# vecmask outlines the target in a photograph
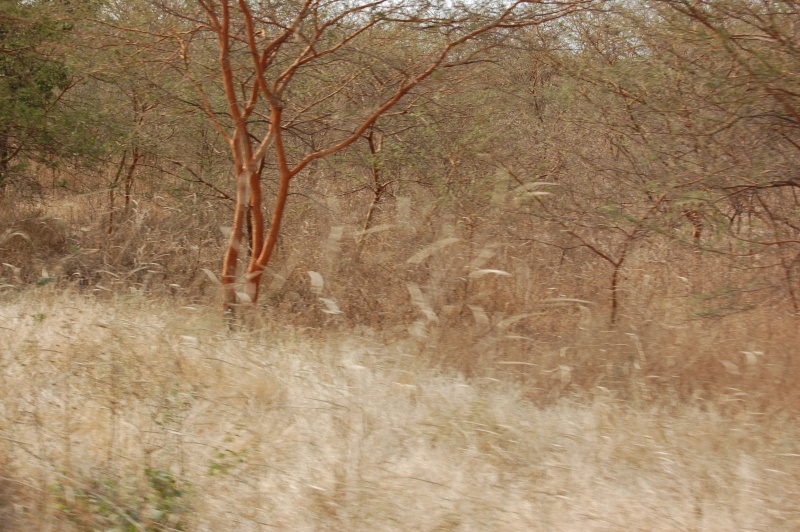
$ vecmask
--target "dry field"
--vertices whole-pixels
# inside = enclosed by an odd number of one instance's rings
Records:
[[[411,343],[382,344],[370,335],[310,332],[273,325],[255,332],[228,332],[219,321],[216,308],[185,307],[134,295],[103,298],[46,287],[2,294],[0,321],[0,529],[5,530],[576,530],[800,530],[800,440],[795,407],[776,396],[774,404],[730,406],[730,400],[667,401],[623,399],[605,387],[570,391],[548,402],[537,401],[526,380],[494,378],[489,370],[466,379],[454,369],[438,368]]]

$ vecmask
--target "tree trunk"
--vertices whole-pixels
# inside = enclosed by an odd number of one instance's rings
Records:
[[[387,184],[382,182],[381,168],[377,158],[382,148],[382,137],[379,137],[377,143],[375,141],[373,128],[366,137],[370,152],[370,164],[373,183],[373,199],[370,205],[362,230],[362,234],[360,237],[356,254],[356,260],[360,259],[367,237],[367,231],[370,229],[374,215],[385,191]]]
[[[274,209],[266,241],[259,247],[254,247],[252,258],[248,266],[245,282],[245,294],[253,303],[258,300],[260,281],[265,267],[271,259],[280,230],[281,224],[287,201],[292,174],[288,166],[281,131],[282,109],[277,104],[271,107],[270,119],[274,134],[274,148],[279,170],[279,189],[276,196]],[[258,184],[259,206],[257,212],[261,212],[260,184]],[[261,224],[263,241],[263,218]]]
[[[9,163],[10,159],[8,141],[8,134],[6,131],[0,132],[0,194],[5,190],[7,184],[6,180],[9,167]]]

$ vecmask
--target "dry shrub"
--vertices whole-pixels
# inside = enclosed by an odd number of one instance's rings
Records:
[[[362,240],[358,205],[330,207],[317,215],[310,205],[297,206],[302,219],[291,219],[266,284],[262,316],[317,332],[354,331],[404,348],[437,366],[455,369],[470,377],[488,377],[524,383],[529,398],[546,405],[565,395],[609,393],[620,399],[671,406],[708,401],[724,401],[724,410],[795,408],[800,375],[791,360],[799,340],[796,319],[787,301],[781,279],[761,269],[758,263],[740,264],[723,255],[707,254],[690,245],[653,235],[634,244],[622,270],[618,290],[620,312],[617,324],[609,325],[611,266],[585,248],[566,250],[540,245],[535,237],[546,229],[533,227],[522,215],[500,217],[495,212],[466,224],[444,209],[438,214],[420,200],[412,217],[404,215],[398,201],[390,201],[380,209],[372,224],[378,230]],[[515,224],[515,233],[531,236],[520,245],[503,228]],[[335,314],[324,300],[335,301]]]
[[[377,210],[367,234],[363,234],[366,203],[325,190],[328,200],[294,198],[273,262],[268,266],[260,307],[248,319],[249,328],[275,327],[285,323],[323,337],[332,332],[353,332],[403,348],[438,367],[452,368],[469,377],[487,377],[525,383],[528,398],[545,405],[567,394],[590,394],[602,389],[621,399],[670,404],[725,398],[728,407],[768,408],[776,397],[780,405],[796,405],[798,374],[791,360],[798,344],[797,318],[788,307],[782,282],[755,262],[745,264],[652,234],[636,242],[626,259],[617,293],[620,309],[618,323],[609,324],[611,266],[586,248],[549,247],[540,243],[554,228],[538,226],[522,212],[485,208],[481,217],[461,215],[476,208],[464,203],[447,204],[422,190],[415,199],[389,198]],[[177,297],[182,301],[214,303],[218,288],[206,272],[216,272],[226,239],[220,228],[227,212],[219,205],[159,197],[118,211],[111,235],[100,196],[54,201],[34,210],[19,207],[3,210],[10,217],[8,234],[23,233],[39,240],[7,236],[4,246],[11,264],[28,264],[17,280],[8,266],[4,271],[6,284],[42,281],[42,269],[58,283],[71,282],[100,294],[129,292]]]
[[[68,199],[48,198],[33,206],[6,198],[0,225],[8,228],[0,238],[0,247],[5,265],[0,278],[8,285],[20,287],[32,283],[47,284],[53,282],[61,286],[74,285],[97,292],[137,291],[147,293],[214,298],[215,286],[203,269],[217,270],[221,243],[224,239],[215,205],[187,202],[178,207],[163,199],[155,205],[134,203],[116,212],[111,232],[105,197],[88,195]]]
[[[48,215],[45,209],[23,205],[19,206],[4,202],[0,209],[0,227],[4,228],[0,236],[0,249],[2,260],[0,279],[3,283],[20,284],[33,283],[43,278],[42,274],[54,257],[63,257],[67,252],[68,245],[67,232],[65,225]]]

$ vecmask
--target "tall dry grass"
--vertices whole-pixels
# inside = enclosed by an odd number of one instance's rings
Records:
[[[766,273],[655,235],[633,246],[619,285],[620,321],[609,326],[609,266],[584,249],[558,249],[537,243],[549,231],[519,213],[488,209],[479,216],[461,216],[470,205],[444,204],[433,195],[386,200],[376,211],[369,234],[363,235],[364,202],[327,191],[328,202],[295,199],[274,261],[267,272],[261,304],[242,327],[231,332],[219,319],[214,279],[224,243],[225,210],[218,205],[153,196],[118,212],[110,235],[103,196],[91,195],[8,205],[0,211],[0,319],[1,409],[0,524],[10,530],[174,529],[523,530],[666,530],[797,529],[800,517],[796,496],[800,470],[797,412],[800,404],[799,329],[778,281]]]
[[[157,295],[181,296],[185,299],[213,297],[213,285],[202,271],[209,268],[216,269],[219,262],[219,248],[226,237],[220,223],[225,207],[184,198],[180,203],[157,196],[115,210],[114,223],[109,232],[109,214],[107,197],[101,193],[22,199],[15,197],[2,198],[0,211],[0,284],[12,289],[34,284],[56,283],[60,286],[75,286],[93,293],[136,292]]]
[[[738,392],[686,401],[623,399],[603,382],[577,385],[560,365],[553,372],[562,392],[542,407],[535,378],[506,378],[514,365],[486,359],[483,374],[469,378],[451,368],[436,369],[431,353],[414,351],[412,342],[384,345],[372,335],[329,332],[317,337],[272,321],[262,330],[230,333],[219,321],[216,308],[178,306],[138,294],[101,298],[51,286],[5,294],[0,309],[0,407],[0,521],[4,530],[492,530],[796,530],[800,524],[800,436],[794,407],[778,392],[763,409],[742,408]],[[644,393],[650,376],[637,372],[634,359],[626,376]],[[772,353],[765,351],[754,366],[769,364]],[[674,351],[692,357],[689,345]],[[738,377],[746,380],[744,363]]]
[[[585,394],[596,388],[606,389],[616,398],[645,403],[680,404],[725,398],[731,404],[757,409],[796,408],[800,372],[795,361],[800,339],[796,316],[786,298],[782,280],[774,272],[653,235],[631,247],[618,287],[619,321],[612,327],[609,323],[611,267],[586,249],[560,249],[538,243],[553,228],[541,227],[523,213],[487,207],[480,216],[461,216],[475,206],[445,203],[434,194],[392,198],[379,205],[367,234],[363,234],[364,198],[341,197],[326,189],[327,202],[295,198],[273,263],[267,268],[261,304],[249,321],[255,329],[275,323],[290,324],[317,338],[333,333],[365,334],[386,345],[402,345],[411,354],[469,377],[493,378],[525,384],[528,398],[543,406],[568,393]],[[114,230],[109,234],[107,205],[103,195],[86,195],[29,204],[10,201],[0,213],[5,230],[0,236],[0,284],[12,292],[31,285],[67,287],[106,298],[122,293],[169,298],[173,305],[214,304],[219,294],[215,279],[225,241],[226,210],[217,204],[158,195],[116,212]]]

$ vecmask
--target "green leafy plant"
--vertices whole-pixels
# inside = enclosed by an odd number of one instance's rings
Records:
[[[92,479],[85,483],[73,482],[64,482],[54,485],[52,489],[59,511],[80,530],[122,530],[128,532],[166,530],[184,530],[184,517],[186,510],[184,497],[186,493],[179,481],[169,472],[158,469],[145,469],[144,473],[149,486],[143,490],[133,485],[125,485],[115,480],[106,478]]]
[[[229,473],[238,465],[244,463],[246,452],[238,452],[228,449],[224,450],[221,450],[216,453],[216,459],[211,461],[208,472],[209,476],[225,475]]]

